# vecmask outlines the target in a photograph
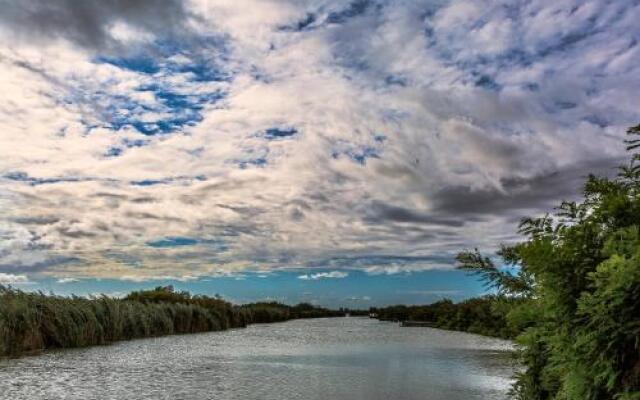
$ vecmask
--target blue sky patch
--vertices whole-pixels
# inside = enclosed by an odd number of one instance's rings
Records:
[[[312,13],[307,13],[307,15],[302,19],[290,25],[284,25],[279,27],[278,29],[285,32],[292,31],[298,32],[306,30],[311,28],[317,20],[317,16]]]
[[[177,236],[171,236],[147,242],[147,246],[157,248],[169,248],[200,245],[206,246],[210,249],[220,252],[228,250],[228,246],[225,241],[217,239],[207,239]]]
[[[329,12],[323,20],[318,19],[321,14],[321,11],[315,12],[307,12],[305,16],[293,23],[279,26],[277,29],[282,32],[300,32],[309,31],[328,24],[344,24],[349,20],[365,14],[370,8],[375,5],[379,7],[373,0],[356,0],[346,5],[348,6],[337,11]]]
[[[298,130],[292,127],[274,127],[266,129],[262,135],[262,137],[268,140],[275,140],[289,138],[297,134]]]
[[[119,147],[110,147],[105,153],[105,157],[117,157],[123,154],[123,149]]]
[[[146,179],[130,181],[129,183],[134,186],[152,186],[156,185],[167,184],[177,181],[193,181],[191,180],[199,181],[203,181],[207,180],[207,177],[203,175],[197,175],[195,176],[181,176],[171,177],[159,179]]]
[[[115,97],[104,99],[111,102],[107,109],[109,117],[107,127],[117,131],[129,127],[146,136],[153,136],[159,134],[168,134],[178,131],[184,127],[194,126],[203,119],[202,113],[205,107],[215,103],[225,97],[225,93],[221,90],[203,94],[186,94],[180,93],[173,89],[154,84],[139,87],[137,91],[145,91],[152,92],[158,104],[153,106],[141,103],[131,98]],[[143,120],[144,115],[149,113],[155,113],[165,116],[154,121]],[[148,143],[142,140],[127,142],[126,147],[140,147]]]
[[[112,65],[119,68],[139,73],[148,74],[153,74],[158,73],[161,69],[155,59],[145,56],[120,57],[100,56],[95,59],[95,63],[103,63]]]
[[[138,86],[137,91],[153,93],[156,104],[151,104],[138,100],[132,96],[109,93],[106,89],[97,91],[91,95],[93,102],[101,105],[103,118],[106,123],[106,127],[117,131],[126,128],[131,128],[144,135],[149,136],[174,133],[184,128],[198,124],[203,118],[202,113],[205,107],[215,103],[227,95],[222,88],[207,92],[193,93],[191,85],[176,84],[174,77],[179,76],[186,77],[187,82],[199,83],[206,82],[229,82],[234,75],[221,66],[226,60],[229,50],[225,41],[215,37],[207,37],[182,43],[170,41],[159,41],[152,44],[150,48],[140,49],[131,55],[117,57],[102,55],[93,59],[95,63],[109,64],[125,70],[153,77],[155,83]],[[83,101],[83,95],[69,101]],[[158,119],[149,118],[149,114],[158,114]]]
[[[184,246],[190,246],[195,245],[200,242],[196,239],[185,237],[169,237],[153,241],[147,242],[147,245],[151,247],[162,248],[166,248]]]
[[[209,64],[203,61],[202,61],[191,64],[179,65],[170,65],[167,67],[167,71],[173,73],[186,73],[191,75],[193,81],[198,82],[223,82],[231,80],[231,75],[227,73],[218,67]]]
[[[331,12],[327,17],[326,22],[332,24],[340,24],[345,22],[350,19],[361,15],[365,13],[373,3],[372,1],[368,0],[356,0],[348,5],[348,7],[340,11],[335,12]]]
[[[145,179],[143,180],[131,181],[131,185],[136,186],[152,186],[162,184],[166,184],[172,181],[171,179]]]
[[[160,40],[155,42],[148,48],[141,48],[128,55],[119,57],[107,55],[100,55],[94,58],[95,63],[109,64],[119,68],[138,73],[149,75],[159,74],[163,75],[189,74],[194,82],[227,81],[231,79],[231,75],[219,66],[227,60],[229,50],[225,39],[218,37],[204,37],[194,40],[181,42],[168,40]]]
[[[264,157],[259,157],[255,158],[251,158],[244,160],[236,160],[235,163],[242,169],[246,169],[250,167],[261,167],[259,168],[265,167],[268,163],[267,159]]]
[[[2,177],[8,180],[28,183],[33,186],[48,184],[52,184],[68,182],[82,182],[91,180],[90,178],[74,177],[63,177],[41,178],[33,177],[26,173],[22,171],[14,171],[6,174]]]
[[[605,128],[609,126],[609,122],[605,117],[597,115],[588,115],[583,118],[583,120],[589,123],[597,126],[600,128]]]
[[[244,156],[237,158],[225,161],[230,164],[235,164],[241,169],[245,169],[253,167],[256,168],[263,168],[267,166],[269,162],[268,158],[270,151],[268,146],[264,145],[259,147],[248,147],[244,149]]]
[[[363,146],[363,147],[351,149],[344,153],[346,155],[353,161],[359,164],[364,165],[366,164],[367,159],[372,158],[379,158],[379,154],[378,150],[372,147],[368,146]]]
[[[386,135],[382,134],[375,134],[373,137],[374,140],[379,143],[383,143],[388,139]]]
[[[366,144],[355,144],[340,140],[335,143],[331,155],[334,159],[338,159],[342,157],[347,157],[352,161],[362,166],[366,165],[367,160],[373,158],[380,158],[384,139],[375,135],[373,136],[374,142],[372,145]]]
[[[399,86],[403,87],[407,86],[407,80],[404,76],[394,74],[390,74],[385,77],[385,84],[389,86]]]
[[[475,82],[475,86],[479,87],[493,91],[499,91],[502,87],[491,77],[487,75],[481,75]]]
[[[124,138],[122,141],[123,146],[130,148],[142,147],[148,145],[151,141],[147,139],[130,139]]]

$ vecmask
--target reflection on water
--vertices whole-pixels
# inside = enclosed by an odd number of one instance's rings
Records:
[[[217,399],[251,399],[270,400],[295,399],[342,400],[411,399],[442,400],[505,399],[514,369],[509,353],[510,342],[461,333],[424,328],[400,328],[396,324],[361,318],[337,318],[333,319],[301,320],[276,324],[254,325],[246,329],[202,334],[174,336],[117,343],[109,346],[54,351],[31,357],[0,361],[0,399],[127,399]]]

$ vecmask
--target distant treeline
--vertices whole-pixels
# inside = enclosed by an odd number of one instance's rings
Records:
[[[16,356],[45,349],[80,347],[107,344],[116,341],[175,334],[215,331],[248,326],[248,324],[284,321],[292,319],[343,316],[346,310],[330,310],[303,303],[293,306],[272,302],[258,303],[236,306],[220,298],[173,291],[173,287],[158,287],[152,290],[136,291],[121,299],[104,296],[91,298],[59,296],[25,292],[0,286],[0,356]]]
[[[370,308],[371,315],[381,320],[400,321],[418,321],[431,323],[433,327],[444,329],[462,331],[484,335],[505,338],[513,338],[521,332],[507,321],[507,314],[517,305],[523,301],[516,298],[508,298],[497,296],[484,296],[455,303],[448,299],[442,300],[431,304],[411,306],[399,305],[382,308]]]

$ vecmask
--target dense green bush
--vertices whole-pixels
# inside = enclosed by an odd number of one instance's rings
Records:
[[[519,227],[526,240],[511,246],[503,246],[498,254],[502,262],[497,263],[475,250],[458,254],[459,268],[480,276],[497,295],[456,303],[446,300],[425,306],[397,306],[371,310],[382,319],[431,321],[436,327],[460,330],[502,337],[515,337],[522,346],[519,356],[527,370],[518,374],[512,393],[519,400],[640,400],[640,154],[634,153],[628,165],[620,167],[619,175],[613,179],[590,176],[584,187],[582,202],[562,202],[555,215],[524,219]],[[640,132],[639,125],[629,130],[628,150],[640,150],[640,139],[634,139]]]
[[[640,175],[639,154],[633,154],[629,164],[620,168],[619,177],[612,179],[590,176],[584,187],[584,199],[580,202],[563,202],[554,216],[522,220],[521,229],[527,240],[501,250],[502,264],[519,267],[519,274],[510,274],[476,251],[461,253],[458,258],[462,268],[480,274],[503,295],[521,299],[521,303],[508,313],[507,318],[511,326],[523,332],[517,339],[523,346],[521,357],[526,369],[518,378],[513,393],[516,398],[526,400],[579,400],[640,399]],[[640,141],[633,136],[627,143],[630,151],[640,148]],[[628,130],[629,135],[640,135],[640,125]]]

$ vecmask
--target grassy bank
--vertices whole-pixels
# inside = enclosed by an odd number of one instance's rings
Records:
[[[313,318],[345,315],[341,312],[325,309],[306,304],[292,306],[276,303],[258,303],[236,306],[217,297],[194,296],[186,292],[174,292],[170,287],[134,292],[121,300],[104,296],[94,298],[66,297],[25,292],[0,286],[0,356],[17,356],[46,349],[80,347],[106,344],[117,341],[166,335],[225,330],[231,328],[244,327],[250,324],[282,321],[299,318]]]

